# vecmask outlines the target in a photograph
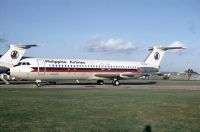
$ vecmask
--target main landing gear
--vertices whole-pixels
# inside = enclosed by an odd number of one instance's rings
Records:
[[[40,80],[36,80],[35,83],[36,86],[39,87],[40,87],[44,85],[56,85],[56,82],[55,81],[43,82]]]
[[[119,86],[120,84],[119,80],[113,80],[112,82],[113,86]]]
[[[113,80],[112,83],[113,86],[119,86],[120,84],[119,80]],[[102,80],[97,80],[97,84],[100,85],[104,85],[104,81]]]
[[[11,84],[6,80],[8,80],[7,75],[8,74],[0,74],[0,81],[1,79],[4,83],[5,81],[5,84]]]

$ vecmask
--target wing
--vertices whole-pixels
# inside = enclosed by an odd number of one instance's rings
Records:
[[[113,73],[109,73],[95,74],[96,77],[98,77],[110,79],[116,78],[119,79],[126,79],[131,78],[129,79],[133,78],[137,78],[141,76],[139,74],[131,73],[133,72],[129,72],[125,73],[115,73],[111,74]]]

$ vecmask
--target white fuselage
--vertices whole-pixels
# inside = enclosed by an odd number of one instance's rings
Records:
[[[70,59],[66,59],[34,58],[30,58],[21,60],[18,65],[16,65],[10,69],[10,75],[19,78],[27,80],[35,80],[39,87],[39,83],[43,80],[48,81],[52,81],[72,79],[77,79],[75,80],[84,79],[96,79],[98,84],[103,84],[103,79],[108,79],[113,80],[112,84],[116,86],[120,84],[118,80],[123,79],[137,78],[141,76],[144,76],[157,73],[159,69],[161,61],[164,55],[165,51],[175,49],[183,49],[183,47],[153,47],[149,49],[152,52],[148,56],[144,62],[124,61],[99,60],[86,60]]]
[[[53,81],[57,80],[78,79],[114,79],[114,78],[118,79],[135,78],[141,75],[142,74],[156,72],[158,71],[158,68],[148,65],[143,62],[121,61],[98,60],[89,60],[67,59],[54,59],[34,58],[27,58],[29,59],[24,59],[17,65],[12,68],[10,72],[12,76],[28,80],[53,80]]]

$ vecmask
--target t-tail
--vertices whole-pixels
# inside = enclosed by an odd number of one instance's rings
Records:
[[[5,66],[6,67],[10,68],[18,63],[26,51],[28,49],[32,47],[39,46],[37,45],[10,45],[10,47],[8,51],[3,55],[2,55],[0,59],[1,65]]]
[[[153,47],[148,50],[151,51],[152,51],[147,58],[146,57],[145,63],[153,66],[157,68],[161,67],[160,66],[161,61],[164,55],[167,50],[180,49],[186,49],[183,47]]]

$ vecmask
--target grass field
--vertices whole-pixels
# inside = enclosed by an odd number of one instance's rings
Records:
[[[0,89],[0,131],[30,131],[34,132],[39,131],[45,131],[52,132],[57,131],[88,132],[130,132],[134,131],[138,132],[147,131],[159,132],[163,131],[170,132],[200,132],[200,91],[184,90],[139,90],[108,88],[110,89],[83,89]]]

